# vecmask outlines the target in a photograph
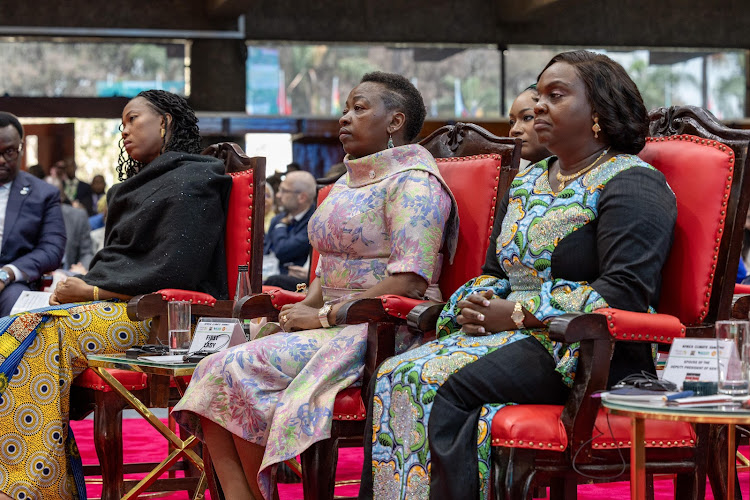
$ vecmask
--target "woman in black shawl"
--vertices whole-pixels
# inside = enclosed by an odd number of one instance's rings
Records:
[[[220,299],[227,296],[224,245],[224,223],[231,184],[220,160],[200,155],[199,134],[196,117],[183,98],[165,91],[144,91],[129,102],[122,113],[122,142],[118,171],[121,183],[110,188],[105,246],[92,260],[89,273],[58,284],[50,300],[52,307],[0,319],[0,429],[4,429],[0,450],[0,500],[13,498],[62,499],[78,498],[84,484],[68,424],[69,390],[72,380],[86,368],[88,355],[122,352],[148,338],[151,323],[129,321],[124,301],[135,295],[173,287],[209,293]]]

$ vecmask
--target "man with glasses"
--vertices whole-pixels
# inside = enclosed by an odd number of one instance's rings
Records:
[[[264,241],[264,261],[272,252],[279,261],[279,275],[271,276],[265,280],[264,284],[295,290],[296,283],[307,283],[307,272],[302,267],[306,262],[310,253],[310,246],[307,230],[307,224],[315,209],[316,191],[316,180],[308,171],[290,171],[282,181],[275,195],[283,211],[272,219]]]
[[[22,151],[23,128],[16,116],[0,111],[0,267],[0,317],[7,316],[17,299],[23,291],[31,289],[31,284],[40,278],[42,274],[57,269],[62,261],[66,240],[66,234],[60,206],[60,194],[56,188],[24,171],[19,171],[20,156]]]

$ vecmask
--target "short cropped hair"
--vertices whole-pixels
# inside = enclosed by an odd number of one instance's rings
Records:
[[[17,130],[21,139],[23,139],[24,135],[24,130],[18,118],[14,115],[10,113],[6,112],[0,111],[0,128],[4,128],[11,125]]]
[[[384,93],[383,98],[386,108],[390,111],[397,110],[403,112],[405,116],[405,140],[412,142],[417,137],[423,126],[426,116],[426,110],[422,96],[418,89],[406,78],[399,74],[380,72],[372,72],[364,75],[360,83],[369,82],[379,83],[388,90]]]
[[[559,53],[551,59],[542,72],[557,62],[564,62],[573,66],[585,85],[587,96],[594,110],[600,118],[599,124],[611,148],[635,155],[643,149],[648,132],[648,114],[640,93],[636,85],[621,65],[604,55],[584,50]]]

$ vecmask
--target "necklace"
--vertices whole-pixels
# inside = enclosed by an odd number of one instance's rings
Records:
[[[608,152],[610,148],[606,148],[591,164],[584,168],[572,174],[566,175],[561,174],[559,169],[556,174],[556,178],[560,184],[559,189],[562,190],[565,186],[567,182],[576,178],[582,175],[593,168]]]

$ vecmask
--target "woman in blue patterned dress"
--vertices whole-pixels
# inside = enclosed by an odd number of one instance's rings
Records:
[[[334,325],[339,305],[354,296],[371,297],[387,294],[436,297],[439,293],[436,286],[443,257],[452,258],[458,221],[455,205],[437,170],[437,165],[427,149],[410,143],[419,133],[426,113],[420,93],[406,78],[394,74],[371,73],[349,94],[341,121],[340,139],[345,149],[347,170],[312,217],[307,228],[311,243],[321,255],[315,277],[303,302],[283,307],[279,316],[285,331],[256,340],[204,359],[197,368],[185,396],[174,409],[177,421],[203,439],[214,457],[214,465],[227,498],[271,498],[274,491],[273,471],[278,463],[296,456],[316,441],[329,437],[335,394],[359,380],[362,372],[366,342],[366,325]]]
[[[555,316],[574,311],[588,312],[608,306],[644,313],[657,304],[662,267],[671,244],[676,212],[675,198],[663,175],[634,155],[643,148],[648,129],[647,113],[637,88],[621,66],[604,56],[582,50],[556,55],[539,76],[534,128],[539,139],[554,155],[519,171],[501,205],[483,272],[454,293],[446,305],[437,324],[438,339],[387,361],[378,369],[372,409],[372,437],[368,440],[360,498],[471,499],[487,497],[489,475],[490,423],[497,409],[508,403],[563,404],[575,374],[577,344],[566,345],[550,340],[546,325]],[[609,380],[616,381],[631,373],[655,370],[648,345],[618,343],[614,349]]]

